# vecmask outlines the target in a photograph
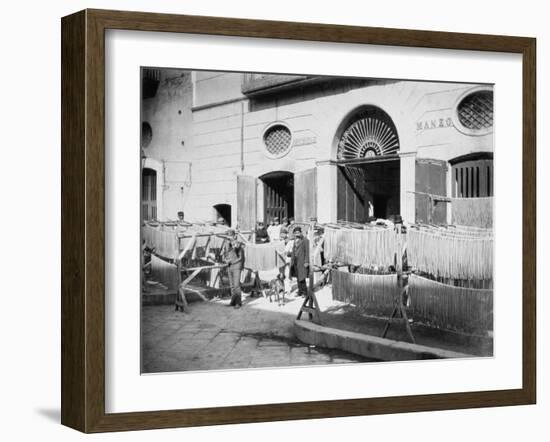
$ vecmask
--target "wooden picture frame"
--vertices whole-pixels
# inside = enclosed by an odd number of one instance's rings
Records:
[[[530,404],[536,401],[536,72],[536,41],[532,38],[302,23],[99,10],[85,10],[62,18],[62,341],[62,424],[86,432],[99,432],[300,419]],[[523,311],[522,387],[518,389],[290,403],[108,414],[105,410],[105,93],[105,33],[107,29],[184,33],[383,45],[408,47],[487,51],[521,54],[523,70]]]

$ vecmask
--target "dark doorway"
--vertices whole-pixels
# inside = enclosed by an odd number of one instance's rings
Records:
[[[157,219],[157,175],[155,170],[147,168],[143,168],[142,173],[142,192],[141,196],[142,208],[142,220],[153,220]]]
[[[277,171],[266,174],[259,178],[264,182],[264,219],[267,223],[274,217],[281,219],[285,217],[288,218],[294,217],[294,178],[293,174],[288,172]]]
[[[372,163],[368,163],[363,166],[364,171],[366,196],[367,200],[372,202],[372,211],[374,217],[388,219],[391,215],[400,215],[400,163],[398,159],[393,161],[387,161]]]
[[[353,222],[367,222],[371,217],[387,219],[393,215],[400,215],[400,162],[398,158],[383,160],[366,160],[359,163],[355,161],[350,164],[338,166],[338,220]]]
[[[224,220],[224,221],[227,226],[231,226],[231,205],[227,204],[218,204],[214,206],[213,206],[215,213],[216,220],[217,222],[220,218]]]

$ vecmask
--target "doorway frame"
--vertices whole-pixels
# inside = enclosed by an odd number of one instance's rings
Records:
[[[288,212],[286,216],[288,218],[294,217],[295,211],[295,203],[294,186],[295,172],[287,170],[273,170],[263,174],[258,177],[258,181],[261,188],[262,193],[261,198],[262,205],[260,213],[263,218],[264,223],[268,224],[270,220],[267,211],[267,185],[265,181],[264,182],[265,178],[270,178],[270,175],[278,174],[292,178],[292,216]],[[279,222],[282,222],[282,216],[279,217]]]
[[[399,201],[399,215],[403,218],[403,196],[404,192],[403,181],[403,163],[400,153],[395,153],[397,154],[375,156],[373,157],[367,157],[345,160],[336,160],[333,162],[337,169],[346,167],[352,167],[355,165],[359,166],[367,164],[372,164],[386,162],[392,162],[396,161],[399,162],[399,171],[398,175],[399,179],[399,193],[398,197]],[[336,215],[338,221],[338,200],[339,196],[338,179],[336,181],[336,192],[337,206]]]
[[[157,176],[156,191],[157,213],[157,218],[160,222],[164,220],[164,210],[163,197],[165,182],[164,164],[163,162],[150,157],[146,157],[143,162],[140,171],[140,189],[143,173],[143,169],[151,169],[155,171]],[[142,203],[140,194],[140,207]]]

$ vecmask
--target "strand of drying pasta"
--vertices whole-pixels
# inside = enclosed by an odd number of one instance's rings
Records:
[[[493,296],[492,290],[457,287],[444,284],[412,274],[409,279],[409,294],[411,302],[408,308],[409,316],[415,320],[425,322],[440,328],[467,331],[486,331],[492,329]]]
[[[447,237],[461,237],[482,238],[493,237],[493,233],[492,229],[472,228],[458,225],[456,226],[438,227],[419,225],[412,227],[412,231],[413,230],[436,234]]]
[[[485,198],[451,198],[451,210],[453,223],[484,227],[491,227],[493,219],[493,197],[489,197]]]
[[[327,258],[336,261],[357,266],[364,266],[371,267],[376,266],[383,267],[393,264],[395,249],[395,233],[391,228],[353,229],[344,228],[338,229],[327,228],[325,231],[325,253]]]
[[[159,224],[151,225],[145,224],[142,229],[142,238],[146,246],[154,248],[157,255],[167,259],[175,259],[181,250],[185,249],[190,242],[194,242],[194,257],[199,258],[205,256],[205,251],[207,247],[212,251],[219,251],[223,243],[223,239],[216,234],[223,234],[227,229],[226,227],[210,226],[194,224],[183,228],[179,227],[175,228],[169,224]]]
[[[438,277],[465,279],[491,279],[493,275],[493,237],[471,237],[417,229],[409,229],[408,236],[408,256],[409,262],[414,268]]]
[[[166,259],[174,259],[177,255],[177,237],[173,231],[167,231],[149,226],[144,226],[142,230],[143,234],[143,239],[145,240],[145,244],[152,249],[154,249],[157,255]]]
[[[284,253],[284,244],[282,243],[255,244],[248,244],[244,247],[245,253],[245,265],[246,267],[256,271],[261,271],[272,270],[278,268],[284,264],[280,256]]]
[[[340,270],[332,270],[332,287],[333,299],[343,302],[349,303],[364,310],[373,311],[380,311],[393,307],[397,290],[397,280],[396,275],[375,275],[355,273],[351,273]]]

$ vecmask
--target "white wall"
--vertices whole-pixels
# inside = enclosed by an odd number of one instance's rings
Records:
[[[467,135],[456,117],[458,102],[473,91],[492,87],[457,83],[380,80],[371,80],[367,83],[335,82],[320,90],[311,84],[303,90],[295,89],[290,94],[248,99],[241,94],[242,74],[217,71],[176,71],[172,69],[161,75],[171,80],[161,82],[155,97],[144,100],[142,108],[142,120],[152,123],[153,133],[151,144],[143,150],[147,156],[158,159],[166,170],[166,182],[159,182],[159,190],[166,210],[158,209],[158,219],[174,219],[177,211],[184,209],[189,221],[212,221],[213,207],[218,204],[232,204],[236,215],[236,178],[239,173],[256,177],[278,170],[296,173],[337,157],[338,144],[343,131],[348,127],[350,118],[367,104],[382,108],[393,120],[400,140],[400,153],[404,159],[401,168],[401,213],[407,221],[414,222],[415,158],[427,158],[447,160],[473,152],[493,151],[493,130],[483,134]],[[281,158],[271,158],[264,149],[263,137],[266,129],[275,124],[284,124],[292,133],[294,147]],[[336,222],[337,185],[327,176],[318,181],[318,220]],[[175,183],[171,175],[182,175]]]
[[[542,167],[550,167],[550,159],[545,147],[550,145],[550,131],[545,123],[550,119],[550,63],[550,30],[544,1],[527,0],[507,6],[506,2],[467,0],[450,3],[439,0],[379,2],[362,3],[352,0],[333,2],[298,2],[294,0],[280,0],[267,8],[264,2],[237,0],[156,1],[84,0],[42,2],[22,0],[5,3],[2,16],[2,67],[0,77],[2,86],[3,183],[6,190],[2,223],[4,233],[2,269],[2,296],[0,328],[2,347],[0,386],[2,422],[0,437],[4,440],[134,440],[238,440],[273,441],[301,439],[327,441],[361,438],[375,440],[440,441],[489,440],[508,441],[527,440],[540,441],[548,439],[547,417],[550,413],[549,381],[550,325],[542,322],[542,314],[550,309],[548,280],[541,276],[539,287],[539,405],[533,406],[290,422],[102,435],[86,437],[59,425],[60,367],[60,246],[60,16],[87,7],[303,21],[532,36],[538,37],[538,94],[539,244],[538,251],[540,276],[548,265],[550,257],[548,226],[550,205],[542,193],[550,184],[550,178]]]

